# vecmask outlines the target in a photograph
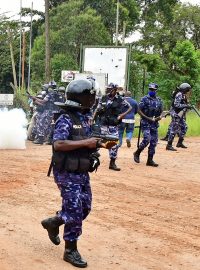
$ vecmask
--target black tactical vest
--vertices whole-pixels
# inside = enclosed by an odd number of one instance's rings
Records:
[[[107,104],[108,96],[106,95],[102,97],[102,108],[100,112],[99,111],[99,116],[101,125],[105,125],[116,126],[121,122],[117,119],[121,111],[121,106],[123,99],[119,96],[114,98],[113,103],[108,106]]]
[[[80,148],[75,150],[63,152],[64,151],[57,151],[53,148],[52,164],[53,168],[54,168],[60,172],[64,172],[64,171],[76,173],[80,173],[91,172],[95,170],[100,164],[98,157],[98,154],[96,153],[96,149],[82,148]],[[67,113],[70,117],[72,121],[73,125],[72,131],[68,139],[68,140],[79,141],[77,140],[82,140],[88,138],[83,128],[80,120],[73,113],[67,112]]]

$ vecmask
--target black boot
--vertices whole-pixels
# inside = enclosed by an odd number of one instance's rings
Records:
[[[33,142],[34,144],[38,144],[42,145],[44,142],[44,138],[42,136],[38,136],[37,139],[36,138]]]
[[[146,164],[147,166],[158,167],[158,164],[153,161],[153,157],[152,156],[148,156],[147,163]]]
[[[110,159],[109,169],[115,170],[116,171],[120,171],[121,169],[117,167],[117,165],[115,163],[115,159],[113,158]]]
[[[135,153],[134,151],[133,157],[134,155],[134,160],[136,163],[140,163],[140,154],[142,151],[142,150],[138,148],[136,151]]]
[[[174,141],[168,141],[166,148],[166,150],[174,151],[178,151],[172,146],[172,142]]]
[[[48,233],[49,238],[55,245],[59,245],[60,244],[59,231],[59,226],[60,226],[65,223],[57,216],[54,217],[45,219],[41,223],[44,229],[46,229]]]
[[[178,142],[177,143],[176,147],[181,148],[187,148],[183,143],[184,138],[183,140],[183,138],[179,138]]]
[[[83,260],[80,254],[77,249],[77,240],[73,240],[75,241],[65,241],[65,249],[64,253],[63,260],[70,263],[74,266],[81,268],[83,268],[87,267],[87,262]]]

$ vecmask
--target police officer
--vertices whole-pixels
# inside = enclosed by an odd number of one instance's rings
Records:
[[[158,121],[161,119],[161,115],[163,110],[163,105],[161,100],[157,95],[158,85],[155,83],[151,83],[150,82],[149,87],[148,95],[144,96],[141,100],[139,104],[139,108],[138,112],[141,116],[141,124],[140,122],[142,132],[143,134],[143,139],[134,155],[134,161],[137,163],[141,162],[140,161],[140,155],[144,148],[148,146],[149,144],[148,151],[148,158],[146,164],[147,166],[151,166],[156,167],[159,165],[153,161],[153,157],[155,153],[155,149],[158,141],[158,129],[159,125]]]
[[[57,101],[59,103],[64,103],[66,99],[65,96],[65,87],[61,86],[57,88],[55,88],[53,89],[47,97],[48,97],[48,101],[49,105],[48,108],[49,120],[49,124],[46,133],[46,140],[47,140],[45,144],[50,145],[52,144],[53,133],[54,127],[54,121],[55,115],[60,114],[58,113],[62,110],[56,105]]]
[[[59,231],[59,226],[64,225],[64,233],[63,238],[65,242],[64,260],[77,267],[83,268],[87,266],[87,262],[82,258],[77,248],[77,241],[82,232],[82,222],[88,215],[91,209],[92,195],[91,190],[89,173],[96,169],[99,164],[99,160],[96,154],[97,149],[100,145],[99,139],[93,137],[89,138],[91,131],[89,119],[91,117],[90,110],[95,100],[95,91],[90,80],[85,79],[71,81],[67,87],[66,92],[67,99],[65,103],[57,103],[61,108],[66,109],[64,113],[60,115],[55,124],[55,128],[53,136],[53,155],[52,160],[54,179],[61,193],[62,201],[62,206],[60,211],[58,211],[56,216],[46,219],[41,222],[43,227],[47,230],[50,240],[56,245],[60,244]]]
[[[122,120],[118,127],[119,131],[119,146],[121,146],[123,141],[123,136],[125,132],[126,138],[127,147],[131,148],[131,140],[133,136],[135,119],[135,115],[137,114],[138,109],[138,105],[136,101],[131,97],[131,93],[130,91],[126,91],[124,94],[125,100],[130,104],[132,108],[130,112],[127,114],[125,116]]]
[[[170,110],[171,118],[172,116],[172,121],[170,125],[170,131],[166,148],[166,150],[175,151],[177,151],[172,145],[175,136],[178,132],[179,138],[176,147],[184,148],[188,148],[183,144],[185,134],[186,134],[187,130],[187,126],[185,116],[186,118],[186,113],[188,109],[191,109],[191,105],[188,104],[187,95],[188,92],[192,89],[189,83],[182,83],[178,88],[177,86],[177,90],[174,94],[173,100],[172,102],[172,106]]]
[[[96,110],[93,117],[98,124],[100,125],[102,134],[107,134],[117,136],[119,136],[118,130],[118,126],[124,116],[131,111],[132,108],[130,104],[121,96],[117,93],[118,89],[119,88],[117,84],[111,83],[107,86],[106,91],[106,95],[102,96],[99,100],[99,102]],[[109,169],[111,169],[116,171],[120,171],[120,168],[116,166],[115,160],[116,162],[119,146],[120,145],[116,145],[109,149],[109,154],[110,160]]]

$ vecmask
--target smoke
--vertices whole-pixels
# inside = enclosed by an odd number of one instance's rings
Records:
[[[15,109],[10,110],[6,109],[0,109],[0,149],[25,149],[26,147],[25,143],[27,136],[27,129],[26,131],[27,121],[26,116],[23,110],[15,108]]]

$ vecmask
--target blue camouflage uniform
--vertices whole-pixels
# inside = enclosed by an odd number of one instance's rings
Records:
[[[186,123],[185,114],[182,114],[184,115],[180,117],[178,114],[179,113],[184,109],[187,103],[187,99],[185,94],[181,92],[178,92],[175,96],[172,106],[170,110],[170,115],[171,113],[172,120],[170,124],[170,131],[168,141],[173,141],[174,138],[177,133],[179,136],[179,138],[184,138],[188,128]]]
[[[149,145],[148,151],[148,155],[152,157],[153,157],[155,153],[155,149],[158,141],[158,129],[159,125],[158,121],[153,122],[142,117],[141,120],[141,128],[143,135],[143,139],[138,148],[142,150]],[[151,117],[159,117],[163,110],[163,106],[162,102],[160,98],[156,96],[154,97],[150,97],[149,95],[145,95],[141,100],[139,104],[139,110],[143,112],[146,116]]]
[[[126,111],[129,107],[128,103],[126,102],[124,98],[118,96],[120,95],[116,94],[114,98],[111,98],[108,94],[105,103],[106,104],[103,104],[102,99],[103,97],[100,98],[99,101],[97,108],[97,112],[102,110],[103,106],[105,109],[105,111],[110,110],[108,109],[112,106],[113,102],[120,98],[121,100],[121,102],[119,102],[119,106],[118,110],[122,113],[122,111]],[[106,125],[105,124],[100,122],[101,126],[101,134],[106,134],[113,135],[119,137],[118,124],[120,123],[116,121],[117,123],[114,125],[110,124]],[[109,155],[110,159],[116,159],[117,157],[119,146],[118,144],[116,145],[110,149],[109,150]],[[111,118],[112,116],[110,115],[109,117]]]
[[[53,172],[55,181],[61,193],[62,201],[62,209],[58,213],[58,217],[60,217],[65,224],[64,231],[63,239],[71,241],[76,240],[82,233],[82,221],[87,217],[91,210],[92,195],[91,190],[89,173],[73,173],[65,171],[64,172],[60,172],[53,167]],[[69,137],[73,126],[72,121],[68,115],[64,114],[57,119],[53,136],[53,142],[60,140],[67,140]],[[89,124],[89,115],[84,115],[77,111],[77,115],[88,137],[91,133],[91,128]]]

